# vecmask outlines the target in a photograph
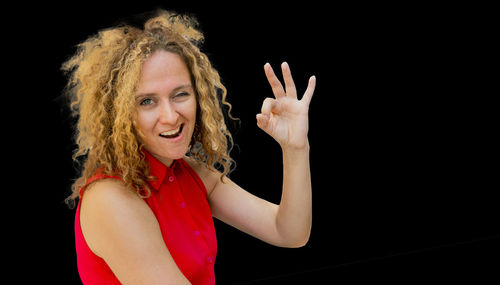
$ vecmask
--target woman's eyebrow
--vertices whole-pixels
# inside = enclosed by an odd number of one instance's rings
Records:
[[[138,101],[139,101],[143,98],[148,97],[153,97],[157,94],[153,93],[139,93],[141,94],[137,94],[135,97],[135,100]]]
[[[191,89],[193,88],[191,84],[184,84],[176,87],[169,93],[171,94],[177,92],[177,91],[185,88],[189,88]],[[144,97],[154,96],[157,94],[155,93],[139,93],[134,97],[137,99]]]
[[[192,85],[190,84],[183,84],[185,85],[181,85],[173,89],[170,93],[174,93],[179,90],[186,88],[188,88],[192,89]]]

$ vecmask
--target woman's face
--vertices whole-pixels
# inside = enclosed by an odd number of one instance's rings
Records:
[[[160,50],[153,53],[143,64],[135,100],[137,111],[137,128],[143,136],[142,140],[146,150],[166,165],[170,166],[173,160],[181,158],[185,155],[188,149],[194,129],[196,118],[196,98],[189,71],[183,60],[176,54]]]

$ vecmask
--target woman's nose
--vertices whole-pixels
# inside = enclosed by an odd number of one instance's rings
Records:
[[[179,116],[174,106],[169,102],[167,103],[162,104],[162,108],[160,110],[159,119],[160,123],[170,125],[175,125]]]

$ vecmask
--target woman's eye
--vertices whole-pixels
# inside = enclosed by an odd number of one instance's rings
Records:
[[[146,98],[140,101],[140,103],[141,107],[143,105],[151,105],[153,102],[153,100],[149,98]]]
[[[187,92],[179,92],[181,93],[177,93],[176,96],[177,97],[187,96],[190,94]]]

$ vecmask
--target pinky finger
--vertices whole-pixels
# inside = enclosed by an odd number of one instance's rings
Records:
[[[316,78],[314,75],[310,77],[307,88],[301,100],[308,104],[310,104],[315,88],[316,84]]]

